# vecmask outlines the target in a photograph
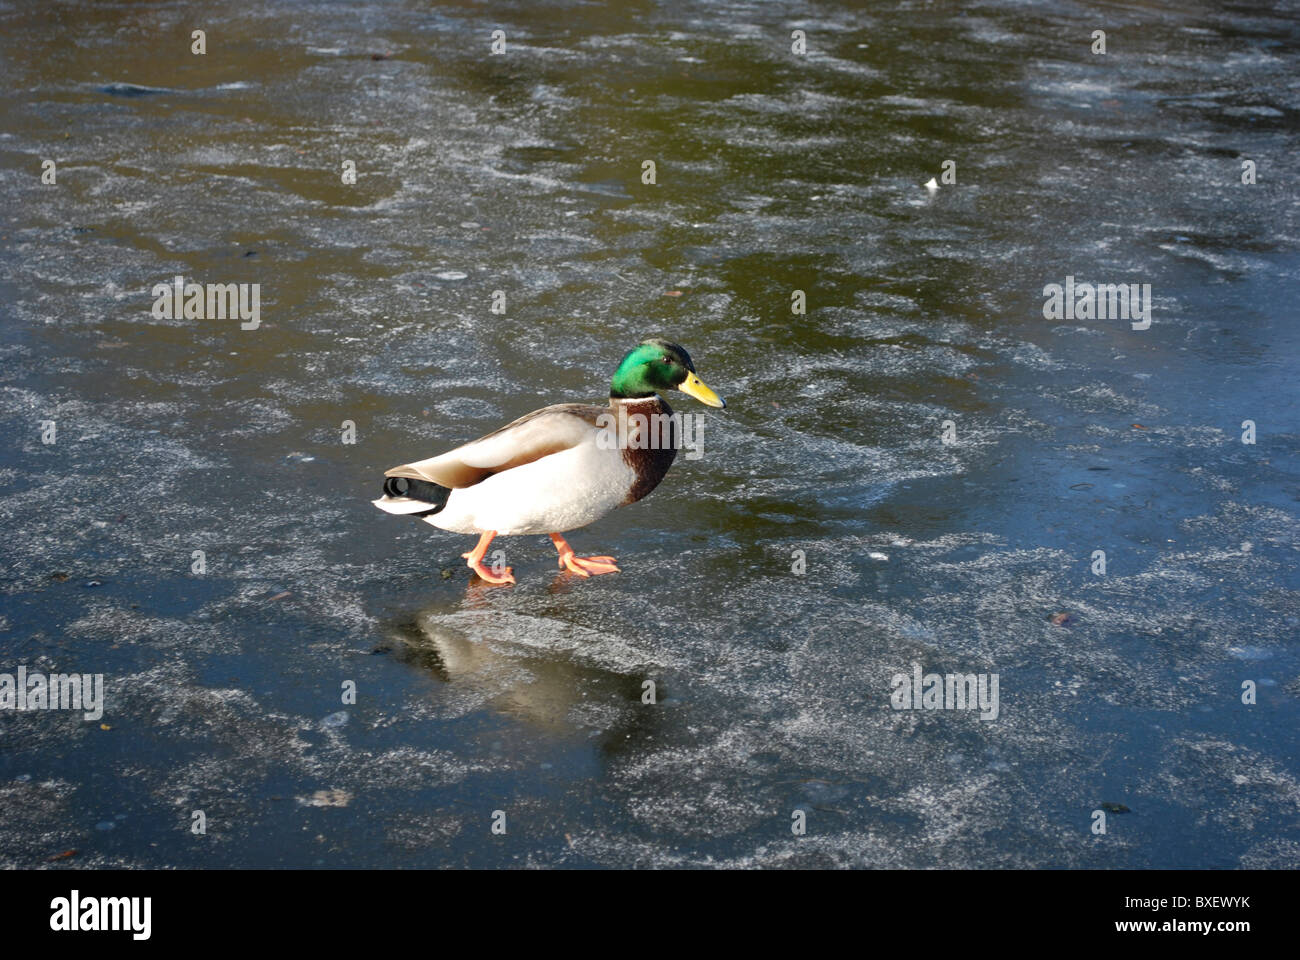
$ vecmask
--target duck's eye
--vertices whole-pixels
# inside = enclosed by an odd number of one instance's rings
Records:
[[[671,365],[672,361],[671,358],[667,356],[664,356],[660,359],[665,363]]]

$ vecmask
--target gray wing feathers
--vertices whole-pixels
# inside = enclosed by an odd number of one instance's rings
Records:
[[[537,410],[483,437],[433,458],[398,466],[387,471],[384,476],[427,480],[452,489],[471,487],[491,475],[532,462],[582,443],[598,430],[597,418],[609,408],[580,404],[560,404]]]

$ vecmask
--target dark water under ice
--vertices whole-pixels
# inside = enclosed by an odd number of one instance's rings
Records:
[[[105,717],[0,712],[0,865],[137,866],[471,866],[1300,867],[1300,646],[1297,229],[1300,15],[1293,4],[904,3],[868,12],[837,4],[258,3],[5,5],[1,10],[0,241],[0,668],[104,674]],[[570,536],[579,552],[616,554],[625,572],[585,582],[560,574],[544,537],[506,542],[518,587],[474,586],[459,557],[471,542],[373,509],[380,471],[474,437],[547,402],[601,399],[618,358],[644,335],[663,332],[686,345],[728,410],[672,402],[705,418],[704,457],[678,463],[651,498]],[[890,678],[917,662],[927,671],[998,674],[1000,716],[893,710]],[[261,284],[261,325],[152,317],[152,287],[177,275],[202,282]],[[1152,285],[1152,324],[1043,318],[1044,285],[1066,280]],[[957,183],[923,188],[952,159]],[[207,54],[189,53],[194,28],[207,28]],[[506,31],[507,54],[489,55],[491,30]],[[807,291],[807,316],[790,314],[793,289]],[[41,160],[57,161],[57,184],[41,185]],[[807,32],[807,56],[790,53],[794,29]],[[492,291],[507,291],[507,314],[490,313]],[[1089,830],[1108,804],[1108,834]]]

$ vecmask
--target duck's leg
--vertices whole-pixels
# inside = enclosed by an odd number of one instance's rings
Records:
[[[559,552],[559,566],[583,577],[621,571],[615,564],[615,558],[610,556],[601,556],[582,558],[576,556],[573,549],[559,533],[551,533],[549,536]]]
[[[490,543],[496,535],[496,531],[487,531],[482,534],[478,543],[473,551],[461,555],[467,560],[468,567],[482,579],[489,584],[498,585],[512,584],[516,582],[512,574],[512,568],[506,567],[500,577],[482,563],[483,558],[486,554]]]

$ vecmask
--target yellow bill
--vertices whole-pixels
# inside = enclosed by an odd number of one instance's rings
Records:
[[[676,388],[682,392],[709,406],[717,408],[725,408],[726,402],[712,390],[694,373],[688,373],[687,378]]]

